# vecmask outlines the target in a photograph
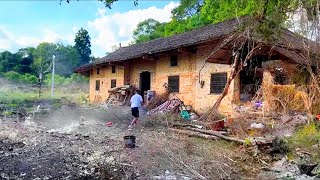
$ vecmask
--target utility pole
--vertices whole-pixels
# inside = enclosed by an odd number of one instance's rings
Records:
[[[55,67],[55,55],[53,55],[52,58],[52,82],[51,95],[53,98],[54,94],[54,81]]]

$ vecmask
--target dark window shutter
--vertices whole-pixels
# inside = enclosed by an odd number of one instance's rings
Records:
[[[170,58],[170,66],[177,66],[178,64],[178,56],[176,55],[171,55]]]
[[[227,73],[213,73],[215,74],[211,74],[210,91],[211,94],[217,94],[222,93],[224,89],[227,82]]]
[[[116,79],[112,79],[111,82],[111,88],[117,87],[116,86]]]
[[[95,89],[96,91],[100,91],[100,80],[96,80],[96,84]]]
[[[168,81],[169,91],[171,92],[175,92],[179,93],[179,76],[170,76],[168,77]]]

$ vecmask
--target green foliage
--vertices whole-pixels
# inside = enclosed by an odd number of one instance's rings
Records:
[[[18,82],[19,82],[20,76],[20,74],[14,71],[11,71],[4,73],[4,77],[9,80],[11,81]]]
[[[36,84],[37,82],[37,77],[34,75],[26,73],[24,74],[20,74],[14,71],[10,71],[3,74],[3,76],[7,79],[11,81],[19,83],[23,83]]]
[[[54,79],[54,84],[59,86],[60,85],[68,85],[78,83],[88,83],[89,79],[90,78],[77,74],[73,73],[70,77],[64,77],[57,74],[55,74]],[[44,83],[49,86],[51,85],[52,81],[52,74],[47,74],[45,77]]]
[[[70,45],[64,46],[58,43],[57,48],[55,51],[55,73],[65,77],[72,75],[74,69],[79,66],[81,61],[81,57],[77,50],[72,46]]]
[[[301,148],[311,148],[313,145],[318,144],[320,143],[320,129],[319,124],[314,123],[310,123],[300,128],[290,139],[291,144],[298,146]]]
[[[64,84],[79,83],[87,83],[89,82],[89,78],[85,76],[78,74],[74,74],[76,73],[72,74],[69,78],[66,78]]]
[[[320,126],[319,122],[313,122],[309,124],[307,124],[297,129],[297,131],[290,137],[288,139],[290,151],[289,155],[293,158],[297,155],[295,153],[298,148],[302,150],[310,152],[312,155],[312,160],[320,162],[320,153],[319,149],[320,143]]]
[[[139,43],[149,41],[158,38],[162,37],[163,32],[161,32],[161,28],[158,27],[163,25],[159,22],[155,20],[150,18],[151,19],[148,19],[139,23],[136,30],[134,30],[133,35],[134,43]]]
[[[180,5],[172,10],[172,15],[174,20],[175,19],[180,20],[185,19],[189,17],[191,17],[198,14],[203,6],[204,4],[204,0],[181,0],[180,3]]]
[[[63,77],[57,74],[55,74],[54,77],[54,84],[56,85],[60,85],[64,84],[66,78]],[[52,82],[52,74],[48,74],[45,76],[44,83],[49,86],[50,86]]]
[[[82,65],[88,63],[89,63],[90,59],[91,51],[90,46],[91,48],[90,37],[88,31],[82,28],[76,33],[75,42],[75,47],[80,55],[81,56],[81,60],[80,65]]]
[[[19,79],[21,83],[23,83],[36,84],[38,80],[36,76],[31,74],[25,73],[27,74],[20,75]]]

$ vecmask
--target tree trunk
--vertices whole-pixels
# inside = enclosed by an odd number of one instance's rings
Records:
[[[222,93],[217,100],[212,108],[213,109],[217,110],[221,103],[223,99],[228,93],[229,88],[231,83],[236,76],[239,72],[241,68],[239,66],[239,61],[240,57],[239,59],[240,54],[238,51],[235,57],[234,63],[232,67],[230,75],[227,81],[224,89]]]

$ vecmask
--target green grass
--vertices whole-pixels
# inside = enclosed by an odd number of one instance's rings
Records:
[[[308,124],[307,124],[298,128],[294,134],[288,139],[288,142],[290,150],[289,157],[294,158],[295,158],[295,150],[298,148],[305,151],[310,152],[312,155],[312,160],[317,161],[315,162],[320,162],[320,123],[318,122],[313,122]]]
[[[67,90],[69,89],[55,89],[54,95],[55,96],[51,97],[51,89],[43,89],[42,94],[40,99],[39,96],[38,91],[36,88],[27,90],[21,90],[0,88],[0,103],[5,104],[10,107],[14,107],[18,106],[22,104],[26,104],[37,101],[42,100],[57,100],[62,98],[63,97],[67,99],[72,102],[81,103],[83,103],[86,99],[87,95],[88,94],[80,91],[73,91],[71,92]]]

